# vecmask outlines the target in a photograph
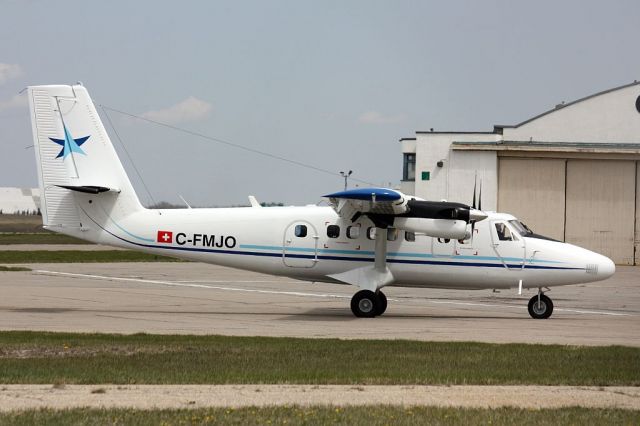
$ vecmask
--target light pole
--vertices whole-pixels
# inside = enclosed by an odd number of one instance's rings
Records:
[[[348,185],[348,180],[349,176],[354,172],[351,170],[347,171],[349,172],[340,171],[340,173],[343,177],[344,179],[344,189],[346,192]]]

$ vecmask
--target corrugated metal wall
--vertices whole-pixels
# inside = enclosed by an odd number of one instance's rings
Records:
[[[564,240],[565,194],[565,159],[511,158],[502,157],[499,162],[498,197],[498,211],[510,213],[522,220],[537,233],[560,240]]]
[[[565,240],[608,256],[618,264],[634,265],[634,241],[636,165],[634,161],[594,160],[568,160],[567,165],[566,218]]]
[[[615,263],[625,265],[640,264],[640,259],[635,258],[636,246],[640,245],[640,232],[636,232],[636,223],[640,223],[640,204],[636,192],[640,186],[640,179],[637,175],[636,161],[611,160],[501,157],[499,161],[498,210],[512,213],[531,226],[536,232],[590,249],[610,257]]]

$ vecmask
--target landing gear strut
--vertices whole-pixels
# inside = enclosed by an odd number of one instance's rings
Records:
[[[537,295],[531,298],[528,304],[528,311],[531,317],[535,319],[545,319],[549,318],[552,314],[553,310],[553,303],[551,299],[545,295],[540,287]]]
[[[381,315],[385,312],[387,305],[387,300],[385,295],[381,291],[375,292],[368,290],[361,290],[352,297],[351,304],[351,310],[356,317],[361,317],[372,318],[376,316]]]

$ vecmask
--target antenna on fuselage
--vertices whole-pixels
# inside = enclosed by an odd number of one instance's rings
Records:
[[[189,204],[182,196],[178,194],[178,196],[184,203],[188,209],[191,209],[192,208]]]

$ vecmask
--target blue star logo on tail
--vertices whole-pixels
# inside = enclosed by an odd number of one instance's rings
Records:
[[[85,155],[87,154],[80,148],[91,136],[87,136],[83,137],[74,139],[71,135],[66,126],[62,126],[64,127],[64,139],[48,138],[57,144],[61,145],[63,148],[56,157],[57,158],[62,157],[64,161],[64,159],[73,152]]]

